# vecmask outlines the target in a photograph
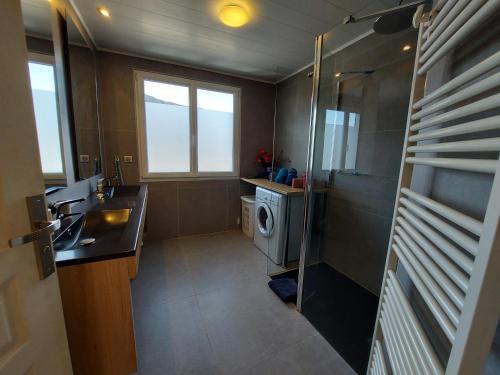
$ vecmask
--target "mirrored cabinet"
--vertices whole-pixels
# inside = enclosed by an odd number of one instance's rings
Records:
[[[31,0],[21,0],[28,52],[28,65],[32,94],[41,164],[46,186],[47,194],[100,174],[102,170],[102,150],[99,120],[98,90],[96,52],[91,40],[76,15],[69,11],[62,5],[51,7],[51,3]]]
[[[27,0],[22,2],[22,6],[28,52],[28,65],[32,94],[39,148],[42,170],[47,188],[53,188],[67,185],[66,172],[67,168],[64,157],[63,137],[58,102],[54,48],[51,26],[51,11],[49,3],[33,2]]]

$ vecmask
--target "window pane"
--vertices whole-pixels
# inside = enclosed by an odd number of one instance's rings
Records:
[[[344,136],[344,112],[335,110],[327,109],[325,116],[325,132],[323,150],[322,170],[337,170],[342,169],[341,165],[342,151],[342,143]]]
[[[148,173],[160,173],[190,172],[190,131],[189,108],[189,87],[144,80],[145,117],[146,127],[147,149]]]
[[[358,141],[359,126],[360,120],[360,115],[356,113],[349,113],[348,126],[348,133],[346,153],[345,164],[345,169],[352,170],[356,169],[356,161]]]
[[[234,94],[226,93],[202,89],[197,89],[197,105],[198,149],[198,170],[201,172],[233,172],[234,119]]]
[[[52,65],[33,62],[29,62],[29,69],[33,100],[37,133],[41,159],[42,171],[45,174],[63,174],[63,167],[59,128],[54,72]]]

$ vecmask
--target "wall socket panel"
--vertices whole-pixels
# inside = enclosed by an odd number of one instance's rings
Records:
[[[80,162],[83,163],[88,163],[90,160],[89,155],[85,155],[84,154],[80,155]]]
[[[129,155],[130,156],[123,156],[123,162],[126,163],[132,163],[133,161],[133,157]]]

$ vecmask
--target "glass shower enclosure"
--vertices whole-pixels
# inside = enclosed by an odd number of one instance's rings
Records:
[[[399,175],[409,101],[417,33],[412,29],[390,35],[370,34],[338,52],[332,46],[336,30],[316,38],[316,47],[308,163],[308,182],[306,192],[306,215],[299,275],[298,308],[357,373],[364,373],[366,369],[383,274]]]

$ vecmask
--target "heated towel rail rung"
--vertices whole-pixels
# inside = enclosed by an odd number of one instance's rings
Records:
[[[500,129],[500,116],[495,116],[455,125],[442,128],[418,133],[409,137],[409,142],[416,142],[424,140],[436,139],[441,138],[473,133],[498,129]]]
[[[385,301],[387,301],[388,305],[395,313],[395,319],[399,320],[402,327],[402,331],[404,335],[406,335],[407,339],[410,344],[410,349],[413,353],[416,359],[418,367],[422,373],[430,373],[429,366],[425,353],[425,352],[421,347],[418,340],[415,336],[415,334],[411,327],[411,323],[409,322],[407,318],[402,311],[401,307],[393,295],[393,291],[388,287],[386,287]]]
[[[470,237],[444,221],[423,208],[412,202],[406,198],[401,198],[400,203],[417,216],[447,236],[463,248],[473,255],[477,254],[478,246],[478,241],[473,239]]]
[[[440,374],[444,372],[438,358],[429,340],[405,295],[394,272],[390,270],[388,272],[388,283],[389,293],[394,294],[394,299],[398,304],[404,313],[403,316],[406,317],[407,321],[412,329],[413,335],[420,348],[422,353],[424,353],[427,363],[435,374]]]
[[[410,225],[411,218],[406,219],[402,217],[398,217],[396,229],[399,226],[409,238],[408,239],[414,241],[427,255],[447,276],[459,288],[464,295],[468,288],[468,275],[455,263],[451,257],[445,255],[446,253],[437,247],[426,238],[411,224]],[[457,292],[457,296],[453,298],[458,301],[463,300]],[[426,227],[431,231],[430,227]],[[464,254],[460,253],[458,254],[462,255]],[[469,259],[467,256],[465,259]]]
[[[382,316],[380,319],[380,323],[384,337],[384,341],[387,345],[392,370],[394,374],[406,374],[406,370],[402,363],[402,359],[401,354],[399,349],[395,343],[391,333],[388,329],[385,321]]]
[[[375,360],[378,364],[378,366],[382,375],[387,375],[388,373],[387,368],[384,357],[382,348],[380,342],[377,340],[375,343]]]
[[[461,106],[455,109],[434,116],[414,124],[410,126],[410,130],[415,131],[444,123],[450,121],[455,120],[489,110],[497,108],[500,104],[500,94],[495,94],[466,105]]]
[[[500,6],[500,0],[487,0],[484,5],[477,10],[471,17],[467,18],[466,14],[463,12],[456,18],[464,24],[454,33],[446,39],[444,43],[440,45],[438,49],[423,63],[420,61],[421,65],[417,71],[420,76],[427,73],[429,69],[447,53],[461,43],[490,17],[493,15]]]
[[[500,72],[495,74],[478,82],[472,84],[465,90],[461,90],[432,104],[418,112],[412,115],[412,120],[418,120],[456,104],[486,92],[500,85]]]
[[[413,370],[410,363],[409,354],[406,347],[405,347],[401,338],[398,334],[394,327],[392,322],[389,318],[387,312],[385,303],[384,302],[381,315],[381,319],[385,321],[386,327],[386,335],[389,335],[392,341],[397,353],[400,363],[400,368],[402,368],[405,374],[412,374]]]
[[[445,27],[452,21],[453,15],[449,16],[451,10],[457,8],[455,12],[459,12],[465,4],[467,0],[460,0],[460,3],[464,4],[461,8],[460,4],[457,4],[457,0],[449,0],[445,1],[441,9],[434,9],[437,13],[432,22],[423,34],[426,41],[431,37],[431,33],[439,26],[440,28]],[[425,52],[424,46],[425,42],[423,42],[421,50]]]
[[[496,152],[500,151],[500,138],[487,138],[485,139],[462,141],[438,143],[423,145],[411,146],[406,150],[411,153],[426,153],[431,152],[446,153],[451,152],[455,153],[458,152],[487,152],[489,151]]]
[[[420,100],[413,104],[413,109],[419,109],[439,98],[450,93],[460,87],[500,65],[500,52],[496,52],[496,53],[477,64],[446,83]]]
[[[464,300],[464,294],[442,270],[437,265],[429,255],[423,251],[420,247],[405,231],[401,226],[397,226],[395,230],[402,240],[432,277],[443,291],[459,310],[463,309]]]
[[[473,261],[470,257],[466,255],[439,233],[439,230],[435,230],[418,218],[405,208],[399,206],[398,212],[413,226],[424,235],[456,264],[469,275],[472,273]],[[461,280],[456,284],[462,287],[463,283]],[[421,238],[417,237],[422,244],[426,244]],[[400,220],[400,216],[395,219],[398,223]],[[463,290],[468,289],[465,286]],[[436,262],[437,258],[435,258]]]
[[[397,318],[394,311],[389,303],[387,296],[383,305],[383,313],[386,313],[387,320],[396,337],[404,355],[407,367],[410,369],[410,373],[414,374],[420,366],[416,357],[416,353],[411,346],[410,341],[403,326],[401,321]]]
[[[474,234],[479,236],[481,234],[483,227],[483,223],[475,219],[456,210],[450,208],[443,204],[422,195],[407,188],[402,188],[400,193],[402,193],[411,199],[434,212],[460,226]]]
[[[422,298],[435,318],[441,328],[450,342],[454,342],[455,332],[455,328],[446,315],[436,300],[430,292],[409,262],[396,244],[394,244],[393,249],[398,257],[399,260],[404,267]]]
[[[429,60],[449,39],[457,30],[465,24],[467,20],[471,18],[482,5],[484,4],[485,0],[460,0],[454,8],[449,11],[447,22],[440,24],[431,35],[422,45],[421,50],[423,53],[419,61],[422,64]]]
[[[440,168],[451,169],[481,173],[487,173],[491,174],[495,173],[496,167],[498,160],[482,159],[470,159],[448,158],[415,157],[407,157],[405,162],[412,164],[423,165]]]
[[[416,276],[422,284],[426,287],[433,299],[445,314],[448,320],[452,323],[455,328],[458,325],[460,312],[447,295],[431,276],[431,275],[410,250],[406,243],[402,240],[400,236],[396,235],[394,238],[395,244],[403,256],[414,271]],[[415,280],[413,280],[416,285]]]

